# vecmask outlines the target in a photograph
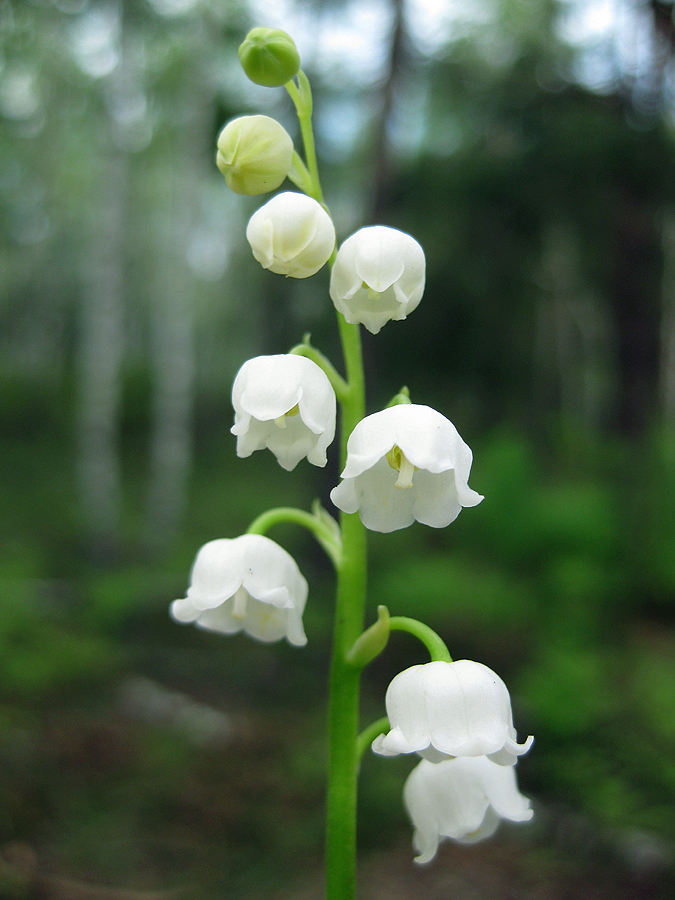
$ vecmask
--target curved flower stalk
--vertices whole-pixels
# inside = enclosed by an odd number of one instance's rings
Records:
[[[237,438],[237,456],[249,457],[254,451],[266,447],[272,451],[284,469],[291,471],[304,456],[310,463],[322,467],[327,464],[326,449],[334,439],[336,424],[336,396],[328,378],[320,367],[308,358],[292,354],[255,357],[243,364],[234,381],[232,399],[235,412],[235,423],[231,431]]]
[[[256,211],[249,221],[246,231],[246,236],[255,258],[263,267],[275,273],[301,279],[315,274],[327,263],[333,252],[335,244],[335,229],[330,216],[316,200],[304,194],[290,191],[278,194]]]
[[[389,685],[385,700],[391,731],[375,739],[371,749],[385,757],[416,752],[433,763],[451,757],[471,757],[486,756],[499,765],[513,765],[518,757],[529,750],[534,739],[530,737],[522,744],[518,744],[508,690],[499,676],[483,664],[467,660],[453,662],[437,661],[414,666],[398,674]]]
[[[199,550],[192,568],[190,585],[186,598],[177,600],[171,605],[171,614],[178,622],[195,624],[203,628],[228,634],[244,631],[254,638],[266,642],[277,641],[285,637],[292,645],[303,646],[307,641],[302,622],[302,617],[308,593],[308,585],[290,554],[272,540],[262,535],[246,534],[233,539],[218,539],[207,543]]]
[[[473,454],[452,423],[438,412],[424,405],[402,404],[388,408],[364,418],[354,429],[348,440],[346,464],[341,476],[343,480],[331,493],[332,502],[346,513],[358,512],[366,527],[374,531],[389,532],[406,527],[416,520],[432,527],[445,527],[457,517],[462,508],[476,505],[484,498],[467,486]]]
[[[361,229],[345,241],[339,248],[331,274],[330,295],[337,310],[352,324],[363,324],[372,334],[377,334],[385,323],[391,320],[402,320],[418,306],[425,288],[425,257],[422,248],[416,240],[406,233],[384,226],[372,226]]]
[[[474,843],[493,835],[502,819],[520,822],[531,820],[533,813],[529,800],[519,792],[514,767],[497,765],[485,756],[452,758],[435,764],[423,759],[409,775],[403,790],[404,804],[414,826],[413,845],[418,854],[415,861],[422,864],[433,860],[442,837],[465,843]]]

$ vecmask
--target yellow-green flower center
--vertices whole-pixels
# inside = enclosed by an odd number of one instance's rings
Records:
[[[387,461],[391,467],[400,473],[394,485],[399,488],[406,489],[412,487],[412,482],[413,474],[417,469],[407,458],[401,449],[395,444],[392,448],[386,455]]]
[[[370,287],[366,282],[362,282],[362,289],[366,291],[370,300],[377,300],[381,293]]]
[[[282,429],[286,428],[286,417],[291,417],[295,416],[299,414],[299,405],[297,404],[284,414],[274,420],[275,424]]]

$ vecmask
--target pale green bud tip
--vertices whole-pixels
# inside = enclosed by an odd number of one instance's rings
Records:
[[[410,404],[411,402],[409,390],[408,386],[403,386],[399,392],[399,393],[394,396],[387,405],[387,408],[403,404]]]
[[[390,630],[390,620],[388,608],[381,604],[378,608],[378,620],[359,636],[347,655],[347,661],[358,668],[362,668],[378,656],[384,649],[388,641]]]
[[[251,30],[239,48],[238,53],[241,64],[248,78],[256,84],[269,87],[277,87],[285,85],[298,73],[300,66],[300,57],[293,39],[286,32],[276,29],[258,27]]]
[[[230,188],[238,194],[257,195],[276,190],[286,177],[292,165],[293,142],[284,128],[274,119],[261,115],[239,117],[226,125],[218,138],[216,163]]]

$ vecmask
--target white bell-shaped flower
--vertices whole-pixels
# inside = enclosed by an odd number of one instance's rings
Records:
[[[389,320],[402,320],[418,306],[425,288],[425,257],[422,248],[416,240],[406,233],[384,226],[372,226],[361,229],[345,241],[339,249],[331,274],[330,294],[335,306],[348,322],[362,324],[375,335]]]
[[[474,843],[490,836],[496,830],[501,819],[521,822],[530,820],[533,815],[529,799],[523,796],[519,791],[514,767],[499,766],[484,756],[455,758],[436,763],[423,760],[414,768],[406,781],[403,793],[404,803],[414,827],[413,844],[418,855],[414,861],[426,864],[435,856],[440,839],[447,838],[464,843]]]
[[[533,741],[531,736],[522,744],[517,744],[517,736],[513,723],[510,698],[507,688],[499,676],[483,664],[467,660],[453,662],[436,661],[411,667],[398,674],[388,687],[385,702],[391,730],[375,739],[371,749],[385,757],[416,752],[433,763],[449,757],[471,756],[487,756],[500,765],[514,765],[518,756],[528,751]]]
[[[357,511],[366,527],[373,531],[390,532],[410,525],[414,520],[433,527],[445,527],[457,517],[462,508],[476,505],[484,498],[467,486],[472,460],[472,453],[451,422],[438,412],[427,406],[412,404],[400,404],[365,417],[354,429],[348,440],[346,464],[341,476],[343,480],[331,493],[332,502],[344,512],[353,513]]]
[[[293,558],[280,546],[265,536],[246,534],[233,539],[217,539],[206,544],[199,550],[192,568],[190,585],[186,598],[177,600],[171,605],[171,614],[179,622],[195,624],[203,628],[232,635],[243,630],[253,637],[265,642],[277,641],[286,637],[291,644],[302,646],[308,642],[301,622],[309,588]]]
[[[326,263],[332,254],[335,244],[335,229],[330,216],[316,200],[304,194],[290,191],[278,194],[256,211],[249,221],[246,231],[246,236],[255,258],[264,268],[276,273],[298,278],[306,278],[318,272]]]
[[[235,423],[230,431],[237,436],[237,456],[248,457],[256,450],[267,447],[274,453],[283,469],[291,471],[304,456],[314,465],[326,466],[326,449],[334,438],[336,423],[336,396],[326,373],[315,363],[308,358],[293,354],[256,357],[247,361],[240,369],[233,384],[232,399],[235,412]]]

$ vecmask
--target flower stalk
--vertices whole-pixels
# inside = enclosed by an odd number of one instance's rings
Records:
[[[289,81],[285,86],[296,108],[305,151],[306,163],[306,169],[309,175],[310,181],[309,189],[304,188],[306,193],[322,204],[324,203],[319,174],[312,123],[311,119],[313,106],[310,84],[304,72],[300,69],[297,74],[297,84],[293,81]]]
[[[346,381],[337,371],[327,357],[311,344],[309,335],[306,335],[302,342],[291,349],[288,354],[303,356],[311,360],[323,369],[329,380],[334,390],[337,400],[341,402],[348,397],[350,390],[350,386]]]
[[[326,900],[351,900],[355,895],[357,796],[357,779],[360,756],[358,743],[359,721],[360,671],[348,661],[349,651],[363,630],[365,617],[367,562],[367,545],[365,529],[358,515],[340,512],[341,552],[338,566],[329,690],[328,728],[329,760],[326,821]],[[308,342],[293,350],[312,359],[324,369],[332,383],[341,409],[340,436],[340,458],[342,467],[346,461],[348,437],[365,414],[365,382],[359,325],[349,324],[339,312],[338,322],[346,376],[343,380],[325,358],[313,351]],[[298,167],[304,192],[324,206],[311,119],[313,106],[310,85],[301,69],[297,75],[297,85],[294,80],[284,85],[296,107],[305,153],[306,167]],[[332,266],[336,253],[335,249],[328,263]]]
[[[337,577],[328,701],[328,777],[326,811],[326,900],[355,900],[357,849],[357,781],[361,757],[368,747],[381,756],[418,753],[423,759],[405,786],[404,801],[415,829],[414,842],[420,863],[433,858],[440,839],[479,840],[493,832],[500,818],[525,822],[531,815],[528,801],[518,793],[513,766],[530,747],[532,738],[518,744],[507,687],[491,669],[470,660],[453,661],[443,640],[425,623],[378,608],[378,620],[366,630],[367,529],[386,533],[418,522],[434,528],[446,527],[466,507],[476,506],[484,498],[468,486],[473,453],[449,420],[429,407],[413,403],[405,386],[384,409],[367,416],[361,326],[376,335],[387,322],[404,320],[419,304],[425,285],[425,257],[421,246],[410,235],[381,225],[362,228],[338,248],[334,223],[323,198],[312,126],[312,93],[292,37],[277,29],[253,28],[239,49],[242,67],[254,84],[285,88],[296,107],[304,149],[304,162],[284,129],[266,116],[239,117],[224,128],[219,140],[217,163],[232,191],[259,195],[279,188],[287,176],[300,190],[277,193],[251,216],[245,233],[255,259],[269,272],[298,279],[310,278],[326,265],[331,269],[329,295],[336,309],[345,376],[306,338],[287,353],[255,357],[242,365],[231,389],[238,457],[246,458],[258,450],[269,450],[287,472],[307,463],[324,467],[335,433],[339,406],[341,483],[330,492],[339,521],[316,501],[309,512],[291,507],[272,508],[255,518],[244,536],[211,540],[198,551],[186,596],[170,605],[173,619],[226,634],[244,632],[265,643],[284,639],[299,647],[307,642],[302,619],[309,587],[293,558],[266,535],[276,524],[291,523],[307,529],[331,558]],[[384,697],[387,716],[359,730],[361,671],[386,648],[391,630],[406,631],[426,645],[432,661],[398,673]]]
[[[248,534],[265,535],[269,529],[278,524],[285,523],[292,523],[305,528],[312,533],[318,542],[324,549],[338,571],[340,567],[342,556],[342,547],[338,528],[331,527],[327,520],[329,518],[334,522],[328,514],[321,515],[318,511],[312,513],[292,507],[278,507],[266,511],[257,517],[251,524],[247,530]]]
[[[452,658],[445,643],[435,631],[425,624],[416,619],[400,616],[389,618],[389,629],[403,631],[408,633],[416,637],[427,647],[432,661],[452,662]]]
[[[329,763],[326,829],[326,900],[351,900],[355,895],[357,780],[360,756],[358,747],[360,680],[361,671],[350,663],[348,653],[364,628],[367,567],[367,546],[365,529],[357,514],[340,513],[342,539],[342,559],[338,571],[329,694]],[[365,412],[365,384],[360,334],[357,325],[350,325],[338,314],[348,390],[341,400],[341,464],[345,462],[347,438]]]

